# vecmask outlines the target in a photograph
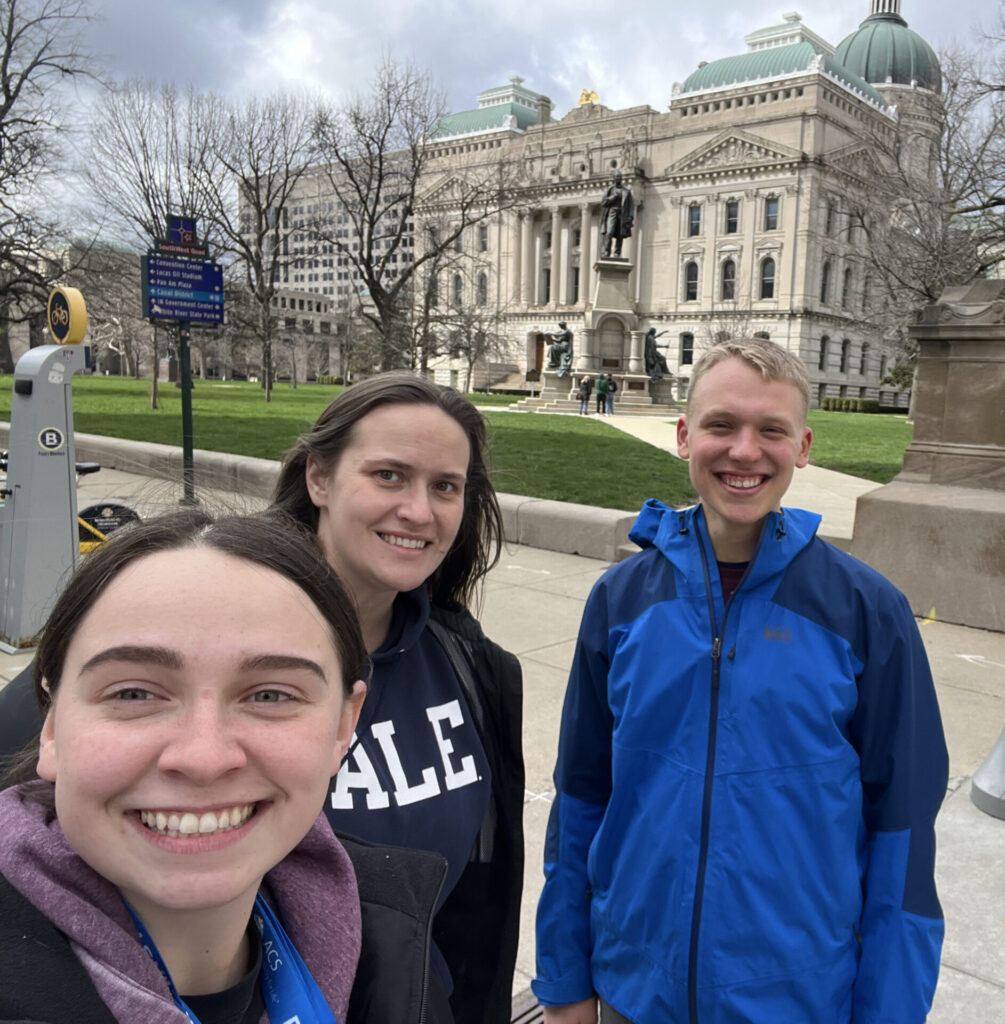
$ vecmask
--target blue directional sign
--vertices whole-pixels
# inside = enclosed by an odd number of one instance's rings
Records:
[[[223,323],[224,317],[223,270],[219,264],[212,262],[200,262],[151,253],[143,257],[143,316],[152,319],[213,323]]]

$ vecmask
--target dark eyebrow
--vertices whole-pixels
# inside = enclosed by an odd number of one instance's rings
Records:
[[[299,656],[276,654],[264,654],[254,656],[241,662],[241,669],[246,671],[253,670],[274,670],[299,669],[308,671],[316,675],[327,684],[327,677],[319,664],[311,659]]]
[[[409,470],[413,468],[411,464],[392,458],[379,458],[375,459],[367,460],[362,464],[367,468],[377,465],[383,468],[389,468],[395,470]],[[466,473],[456,473],[448,471],[437,475],[444,479],[454,482],[466,482],[467,477]]]
[[[181,657],[173,651],[162,647],[137,645],[121,645],[106,649],[93,656],[82,666],[81,671],[87,671],[109,662],[117,661],[155,665],[178,670],[182,667]]]

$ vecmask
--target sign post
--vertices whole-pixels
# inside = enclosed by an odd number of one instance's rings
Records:
[[[182,400],[183,476],[184,486],[183,504],[196,505],[194,486],[194,446],[192,412],[190,347],[192,323],[224,323],[223,269],[220,264],[205,259],[206,247],[198,244],[194,219],[168,216],[169,238],[158,244],[158,252],[143,257],[143,317],[176,323]]]

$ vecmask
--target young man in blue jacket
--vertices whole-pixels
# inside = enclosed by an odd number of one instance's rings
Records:
[[[693,368],[687,411],[677,426],[679,454],[687,460],[701,504],[681,512],[648,501],[631,535],[643,552],[607,571],[586,605],[564,707],[537,929],[538,976],[533,985],[549,1024],[596,1024],[598,1007],[603,1024],[920,1024],[926,1017],[937,979],[944,923],[934,884],[934,821],[947,785],[948,759],[932,679],[916,623],[904,596],[878,573],[814,536],[820,516],[779,505],[795,470],[807,464],[812,435],[805,422],[810,390],[802,362],[770,341],[750,339],[716,345]]]

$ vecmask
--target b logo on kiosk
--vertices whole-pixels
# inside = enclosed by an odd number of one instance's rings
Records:
[[[54,288],[49,297],[47,311],[47,321],[51,337],[56,344],[76,344],[82,341],[85,335],[87,326],[87,316],[86,305],[82,294],[78,289],[70,287]]]

